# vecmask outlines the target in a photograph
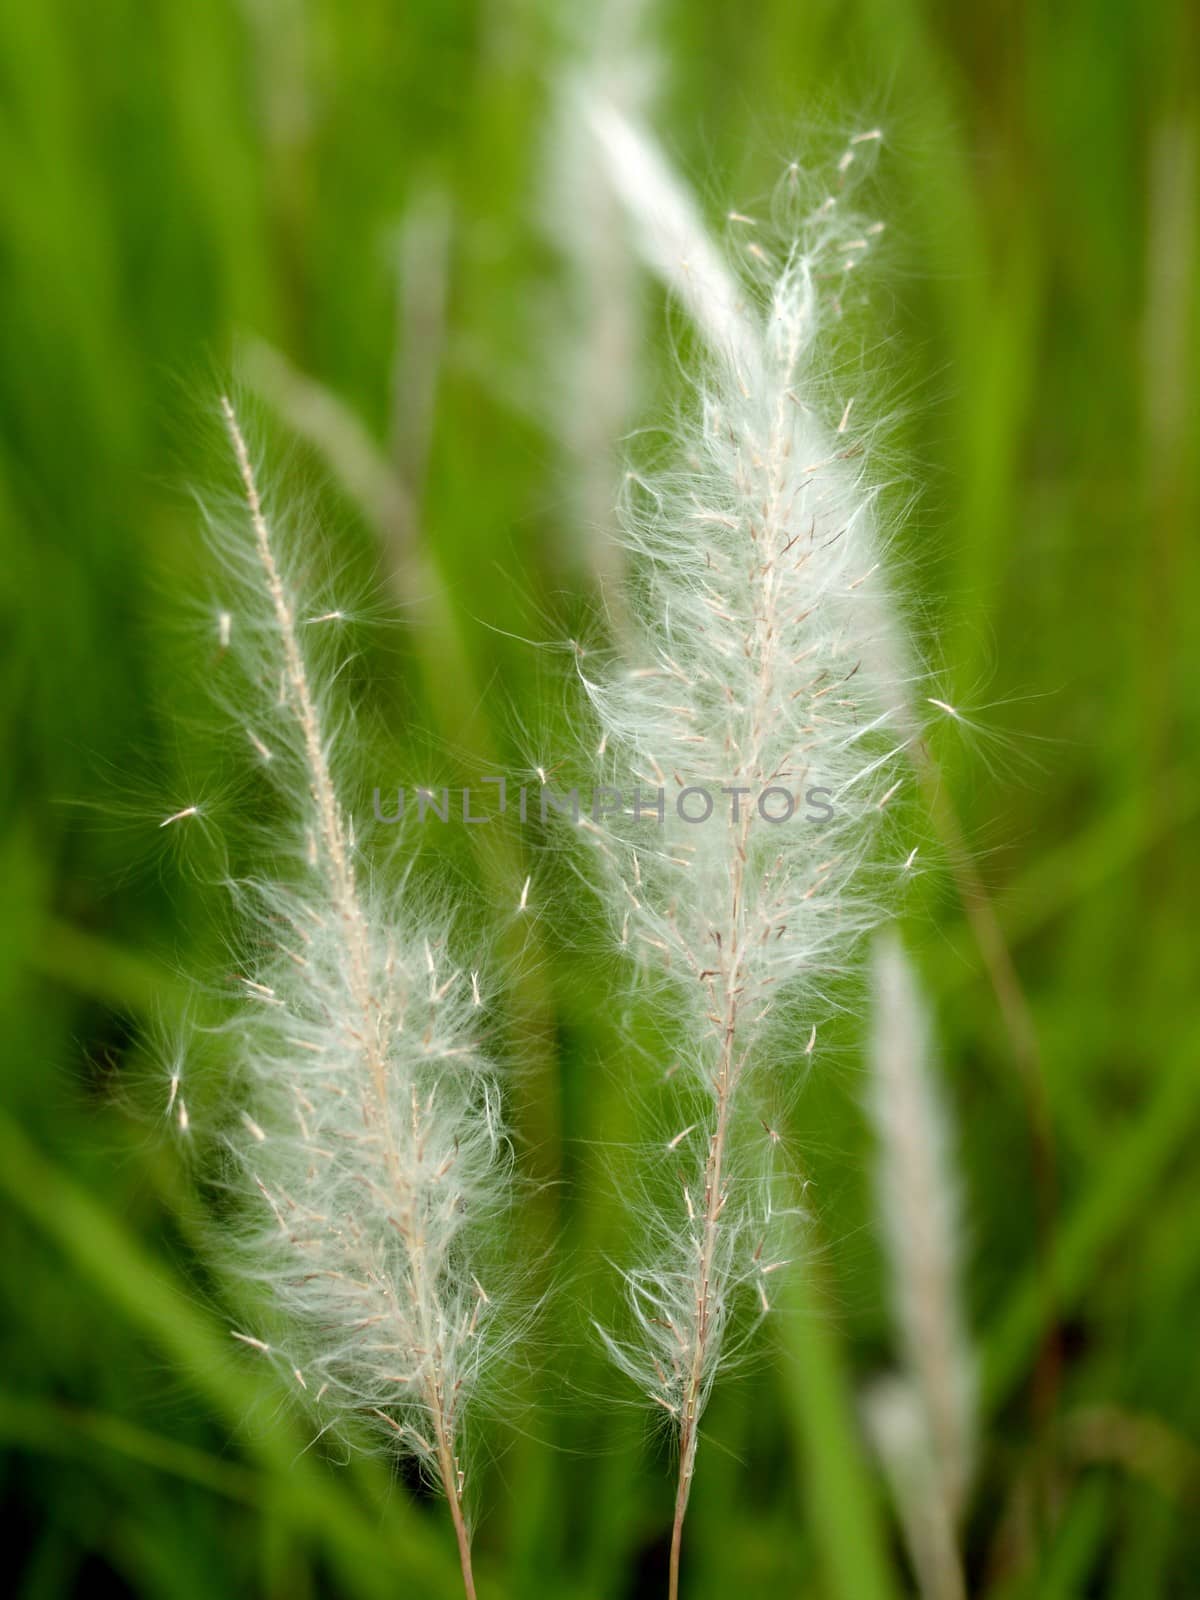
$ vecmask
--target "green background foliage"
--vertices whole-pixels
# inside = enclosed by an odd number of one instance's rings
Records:
[[[416,500],[423,582],[392,627],[367,629],[349,682],[398,781],[556,761],[571,738],[570,652],[531,647],[604,632],[578,547],[552,389],[563,270],[544,196],[550,91],[570,54],[568,6],[377,0],[5,0],[0,9],[0,692],[8,735],[0,792],[1,1418],[5,1588],[16,1596],[453,1596],[457,1577],[444,1509],[374,1457],[345,1465],[227,1333],[237,1315],[208,1257],[187,1144],[163,1118],[167,1081],[146,1041],[171,1036],[188,1002],[185,974],[220,972],[222,919],[203,854],[164,849],[159,820],[208,784],[217,825],[239,802],[205,709],[213,583],[188,486],[217,481],[206,411],[239,337],[264,337],[351,409]],[[984,1377],[981,1470],[965,1536],[972,1592],[996,1597],[1192,1596],[1199,1567],[1200,1198],[1191,1157],[1200,1123],[1196,971],[1197,505],[1198,27],[1184,0],[948,5],[936,0],[692,0],[663,8],[655,123],[717,216],[764,193],[814,125],[862,114],[887,130],[878,186],[893,256],[872,287],[873,349],[893,451],[915,491],[900,539],[939,695],[969,709],[980,731],[938,743],[946,794],[986,886],[1021,995],[1000,1006],[942,849],[909,908],[909,932],[936,1010],[969,1216],[969,1305]],[[446,843],[469,924],[497,920],[512,981],[499,1007],[522,1167],[538,1182],[514,1227],[531,1283],[559,1282],[498,1417],[482,1420],[473,1483],[483,1595],[626,1598],[661,1593],[672,1488],[669,1448],[598,1351],[587,1318],[610,1311],[629,1226],[617,1198],[631,1150],[658,1136],[643,1110],[660,1045],[596,946],[570,866],[534,834],[477,853]],[[847,1023],[824,1043],[788,1130],[813,1196],[814,1236],[752,1367],[717,1387],[687,1529],[685,1592],[872,1600],[912,1592],[899,1537],[857,1428],[856,1393],[892,1360],[861,1102],[861,1030]],[[323,549],[392,605],[391,556],[324,460],[300,445],[279,464],[278,487],[316,482]],[[679,392],[669,319],[646,284],[644,418]],[[222,1093],[219,1050],[187,1069],[195,1122]],[[559,919],[511,916],[525,872]]]

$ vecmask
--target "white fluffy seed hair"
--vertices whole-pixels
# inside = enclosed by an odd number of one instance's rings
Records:
[[[898,936],[888,930],[875,938],[871,970],[872,1012],[867,1105],[876,1136],[876,1191],[894,1314],[904,1371],[925,1435],[925,1453],[933,1466],[934,1489],[950,1529],[958,1527],[972,1474],[975,1428],[975,1366],[963,1308],[959,1187],[948,1132],[948,1119],[933,1069],[931,1027],[912,965]],[[885,1448],[898,1431],[885,1426],[876,1433]]]
[[[243,504],[218,539],[226,580],[235,592],[221,618],[222,647],[245,652],[244,666],[259,695],[248,740],[296,819],[290,871],[237,887],[248,924],[240,1002],[228,1028],[246,1094],[229,1146],[229,1181],[244,1200],[224,1242],[244,1274],[261,1289],[267,1325],[236,1337],[277,1359],[328,1427],[364,1419],[398,1450],[414,1454],[449,1498],[467,1574],[459,1446],[461,1415],[499,1338],[492,1296],[476,1276],[473,1251],[504,1205],[508,1163],[496,1084],[479,1042],[483,1022],[479,980],[450,956],[446,920],[415,911],[411,889],[393,893],[373,881],[356,848],[352,820],[340,801],[334,760],[341,730],[331,700],[332,675],[317,671],[313,654],[338,618],[307,606],[279,534],[260,497],[251,456],[233,406],[223,399],[221,410],[238,469]]]
[[[640,621],[641,661],[603,676],[582,668],[600,726],[605,783],[626,794],[635,783],[667,792],[662,826],[611,814],[597,831],[618,938],[671,985],[681,1016],[676,1125],[664,1142],[663,1163],[678,1176],[675,1204],[649,1219],[655,1240],[646,1265],[626,1274],[636,1332],[607,1342],[614,1359],[676,1423],[681,1445],[679,1521],[692,1478],[699,1417],[727,1349],[728,1322],[740,1295],[763,1312],[771,1305],[771,1275],[788,1253],[785,1194],[771,1174],[778,1143],[773,1108],[790,1096],[814,1050],[824,976],[847,965],[857,938],[875,923],[908,854],[889,837],[890,866],[877,848],[914,730],[909,716],[910,646],[882,579],[875,493],[847,398],[831,399],[823,338],[879,228],[850,214],[839,183],[879,140],[874,131],[849,142],[826,193],[807,203],[797,167],[784,175],[782,203],[791,216],[781,250],[749,216],[730,219],[749,248],[747,275],[736,274],[653,140],[609,104],[583,99],[578,110],[593,128],[640,253],[675,293],[708,349],[692,421],[683,423],[674,466],[650,479],[631,473],[622,513],[636,582],[630,603]],[[686,788],[706,789],[716,804],[703,824],[681,820],[675,804]],[[682,798],[692,817],[703,815],[706,800]]]

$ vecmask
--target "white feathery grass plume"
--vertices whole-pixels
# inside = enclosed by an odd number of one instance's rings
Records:
[[[611,904],[622,941],[662,972],[678,1006],[683,1068],[672,1076],[679,1114],[662,1153],[679,1178],[676,1203],[652,1215],[656,1243],[648,1264],[626,1274],[636,1334],[607,1340],[613,1358],[675,1422],[681,1445],[669,1584],[676,1595],[681,1533],[695,1467],[699,1422],[717,1372],[731,1353],[727,1336],[739,1298],[766,1312],[772,1273],[784,1264],[781,1222],[789,1213],[772,1171],[778,1145],[776,1106],[793,1092],[815,1047],[821,974],[838,969],[878,914],[873,845],[910,731],[896,679],[898,626],[873,583],[878,560],[873,495],[844,399],[830,400],[821,337],[849,273],[875,236],[831,197],[800,210],[798,169],[784,179],[795,221],[777,261],[756,241],[751,259],[766,285],[760,297],[735,276],[653,142],[609,105],[587,108],[646,255],[675,287],[714,355],[674,469],[652,482],[630,474],[624,525],[637,568],[634,609],[641,622],[642,663],[603,682],[584,679],[601,724],[607,786],[648,785],[638,804],[649,825],[615,802],[596,832],[612,872]]]
[[[478,1229],[504,1202],[506,1157],[495,1084],[479,1046],[479,986],[449,959],[445,920],[413,913],[410,894],[390,894],[359,870],[352,820],[339,801],[334,763],[339,731],[313,656],[325,631],[306,611],[260,494],[247,444],[230,401],[221,408],[237,463],[252,538],[221,545],[240,602],[231,608],[230,645],[247,647],[253,680],[267,687],[252,731],[271,759],[263,765],[298,811],[297,870],[288,880],[255,882],[243,891],[251,932],[251,965],[241,983],[243,1002],[229,1029],[248,1092],[232,1148],[235,1185],[248,1197],[233,1240],[244,1275],[266,1292],[278,1337],[236,1336],[272,1354],[278,1343],[285,1367],[328,1426],[363,1418],[398,1450],[413,1454],[448,1497],[467,1596],[475,1596],[459,1451],[462,1412],[497,1344],[493,1301],[473,1272]]]
[[[947,853],[968,920],[972,925],[1031,1101],[1031,1115],[1044,1134],[1045,1098],[1036,1033],[987,893],[973,864],[951,800],[925,738],[930,707],[952,723],[964,721],[956,707],[921,690],[927,676],[912,647],[879,555],[870,553],[878,543],[871,506],[866,506],[855,527],[867,575],[860,584],[856,614],[864,653],[873,665],[878,689],[887,700],[894,730],[903,737],[911,764]],[[578,106],[608,156],[611,179],[634,223],[634,241],[645,261],[685,306],[715,357],[727,364],[731,381],[742,387],[754,365],[754,305],[713,245],[694,202],[648,133],[607,102],[581,93]],[[827,194],[815,210],[827,230],[812,252],[827,256],[826,303],[836,316],[841,311],[836,279],[853,271],[883,227],[878,221],[857,229],[853,217],[842,217],[847,181],[880,137],[874,129],[852,138],[838,164],[837,194]],[[730,222],[748,237],[747,254],[758,264],[765,259],[754,219],[731,213]],[[846,435],[855,405],[852,397],[841,412],[836,433]],[[918,853],[914,849],[903,857],[903,872],[912,871]],[[786,186],[800,186],[799,173],[790,169]]]
[[[875,1450],[908,1547],[922,1600],[965,1600],[966,1590],[956,1527],[949,1517],[940,1491],[938,1469],[920,1395],[911,1381],[895,1372],[875,1378],[862,1395],[862,1420]]]
[[[890,1479],[905,1489],[897,1503],[925,1594],[932,1600],[955,1600],[965,1592],[955,1543],[972,1474],[975,1427],[975,1367],[964,1315],[961,1279],[959,1193],[948,1136],[947,1117],[932,1070],[931,1028],[916,978],[899,937],[890,931],[876,938],[872,966],[872,1018],[868,1106],[876,1137],[876,1189],[903,1373],[876,1386],[868,1398],[867,1417]]]

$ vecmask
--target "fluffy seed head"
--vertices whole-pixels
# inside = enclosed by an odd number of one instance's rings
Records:
[[[226,1030],[245,1092],[228,1136],[229,1180],[244,1202],[224,1245],[259,1289],[271,1338],[237,1334],[257,1351],[275,1356],[327,1425],[364,1418],[392,1443],[416,1454],[447,1491],[459,1523],[459,1417],[494,1346],[493,1299],[476,1276],[478,1238],[503,1204],[506,1152],[495,1083],[482,1049],[479,980],[453,960],[448,922],[374,880],[358,853],[352,819],[340,802],[337,760],[342,733],[317,656],[337,611],[307,605],[262,501],[246,441],[231,404],[221,403],[244,499],[239,523],[221,545],[232,597],[222,640],[241,660],[257,696],[247,747],[286,804],[290,846],[274,854],[291,865],[234,888],[246,924],[235,1006]]]
[[[642,254],[678,295],[709,350],[692,419],[683,425],[673,466],[650,477],[630,473],[623,511],[634,574],[633,608],[641,623],[641,660],[584,681],[602,728],[606,785],[664,797],[658,826],[626,812],[605,817],[600,839],[614,920],[627,944],[674,997],[682,1043],[678,1118],[666,1157],[679,1171],[679,1206],[656,1214],[650,1264],[626,1275],[638,1335],[609,1349],[681,1428],[685,1500],[699,1415],[721,1361],[734,1304],[743,1294],[760,1312],[770,1307],[770,1276],[787,1258],[778,1223],[789,1211],[775,1176],[774,1111],[815,1049],[814,1012],[825,976],[846,964],[857,938],[878,919],[887,876],[874,866],[875,840],[903,774],[902,754],[914,731],[908,716],[908,646],[882,579],[876,499],[851,397],[831,395],[822,337],[839,316],[847,283],[877,233],[850,215],[835,190],[806,206],[795,168],[784,179],[791,228],[780,249],[751,237],[750,274],[735,273],[654,143],[610,106],[585,104]]]

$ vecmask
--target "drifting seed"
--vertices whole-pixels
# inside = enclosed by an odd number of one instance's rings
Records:
[[[199,815],[200,807],[194,804],[184,808],[160,822],[159,827],[163,828],[179,821]]]
[[[853,590],[857,588],[867,581],[878,568],[878,562],[870,567],[867,571],[848,585],[848,590]]]
[[[257,1187],[270,1207],[282,1233],[286,1237],[290,1237],[288,1228],[282,1212],[278,1204],[259,1177],[254,1174],[254,1181]]]
[[[402,1436],[407,1432],[414,1432],[414,1437],[419,1438],[413,1430],[406,1429],[396,1422],[394,1419],[378,1408],[372,1408],[372,1413],[384,1422],[398,1434]]]
[[[698,1124],[692,1124],[673,1137],[668,1143],[667,1149],[673,1151],[694,1131]]]
[[[257,1338],[239,1332],[235,1330],[229,1330],[233,1338],[265,1354],[270,1353],[271,1348],[269,1344]]]
[[[523,885],[517,909],[518,913],[522,913],[527,909],[528,903],[528,896],[531,884],[531,875],[526,878]]]
[[[266,1135],[258,1123],[246,1112],[241,1111],[241,1120],[256,1141],[260,1143],[266,1142]]]

